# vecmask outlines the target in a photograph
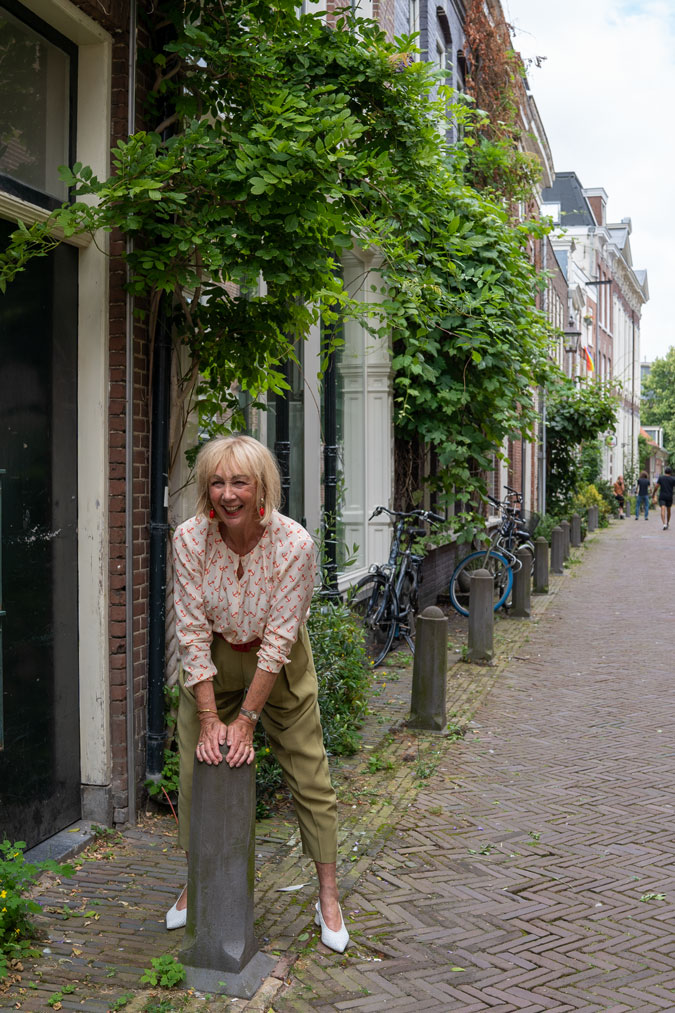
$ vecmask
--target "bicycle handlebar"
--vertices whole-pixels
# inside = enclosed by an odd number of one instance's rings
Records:
[[[369,518],[371,520],[378,516],[383,512],[387,513],[389,516],[399,518],[419,518],[425,521],[435,523],[440,523],[444,522],[445,518],[430,511],[419,510],[415,510],[407,512],[395,511],[389,509],[383,506],[376,506]]]

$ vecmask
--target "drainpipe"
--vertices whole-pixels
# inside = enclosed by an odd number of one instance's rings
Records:
[[[171,315],[167,303],[168,297],[165,293],[161,298],[156,328],[152,385],[150,509],[150,540],[148,652],[147,777],[153,779],[161,773],[165,738],[164,707],[166,620],[166,571],[168,526],[168,484],[171,345]]]
[[[631,391],[631,474],[635,476],[635,408],[636,404],[635,387],[635,313],[631,308],[632,340],[632,355],[631,370],[632,374]]]
[[[290,390],[286,393],[278,394],[275,400],[275,409],[276,419],[274,451],[279,465],[282,495],[280,508],[282,513],[288,513],[290,498],[290,417],[288,394]],[[287,359],[283,369],[284,377],[290,388],[291,374],[291,362]]]
[[[127,290],[126,301],[125,371],[125,534],[125,571],[126,575],[125,620],[126,719],[127,793],[128,822],[134,825],[136,818],[135,716],[134,709],[134,662],[133,605],[134,593],[133,517],[134,385],[134,360],[133,349],[134,327],[134,307],[133,296]],[[136,74],[137,41],[136,36],[136,0],[130,0],[129,25],[128,102],[128,136],[135,132]],[[133,241],[127,238],[126,247],[127,257],[133,250]],[[129,279],[129,272],[127,267],[127,282]]]
[[[324,500],[323,523],[324,561],[322,576],[322,595],[331,598],[339,597],[338,585],[337,542],[337,469],[338,451],[337,428],[337,385],[335,351],[329,354],[323,380],[324,422]]]

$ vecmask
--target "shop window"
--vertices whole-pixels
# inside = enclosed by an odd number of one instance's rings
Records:
[[[74,147],[77,50],[72,43],[13,0],[6,0],[0,7],[0,63],[2,67],[2,101],[0,105],[0,188],[17,197],[46,208],[53,208],[68,198],[68,189],[58,176],[58,167],[74,162]]]

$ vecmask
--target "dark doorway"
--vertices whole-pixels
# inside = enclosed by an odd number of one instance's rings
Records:
[[[48,257],[36,260],[0,296],[0,465],[2,489],[2,626],[0,667],[3,695],[2,729],[0,733],[0,835],[34,845],[80,817],[77,570],[77,250],[63,245]],[[0,220],[0,249],[15,226]]]

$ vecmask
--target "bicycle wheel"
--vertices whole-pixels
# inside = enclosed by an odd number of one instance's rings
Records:
[[[477,551],[469,555],[457,565],[452,575],[449,588],[450,598],[455,609],[462,615],[469,616],[469,590],[471,573],[482,568],[488,569],[493,575],[493,607],[495,611],[505,603],[511,591],[513,580],[513,573],[506,557],[490,548],[487,558],[485,551]]]
[[[394,593],[391,587],[380,574],[371,574],[361,579],[350,591],[347,597],[347,602],[351,611],[363,625],[365,634],[364,643],[367,656],[374,666],[379,665],[390,649],[395,633],[397,609]]]

